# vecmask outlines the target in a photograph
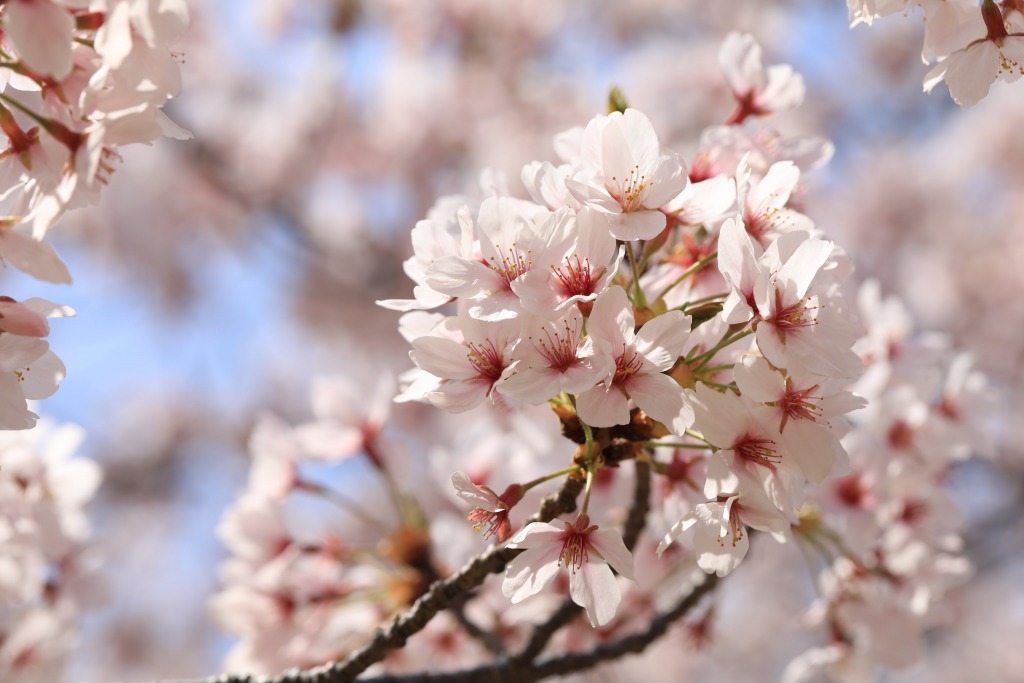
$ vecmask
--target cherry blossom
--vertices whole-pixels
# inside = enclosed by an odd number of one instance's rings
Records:
[[[583,133],[581,155],[582,173],[566,181],[569,190],[579,202],[596,210],[605,221],[613,237],[622,240],[652,239],[666,227],[666,217],[659,209],[678,195],[686,186],[687,178],[682,161],[676,157],[661,155],[657,136],[648,118],[637,110],[628,109],[623,113],[618,112],[594,118]]]
[[[634,315],[624,290],[616,286],[610,288],[596,300],[589,321],[589,331],[598,354],[611,356],[614,366],[599,385],[578,395],[577,409],[582,420],[593,426],[609,426],[629,423],[629,400],[675,433],[680,434],[693,423],[693,412],[679,384],[663,373],[671,368],[679,356],[689,334],[690,320],[680,312],[674,311],[658,316],[634,332]]]
[[[628,579],[634,580],[633,559],[617,532],[591,525],[588,515],[581,513],[573,523],[562,522],[562,526],[545,523],[532,523],[513,536],[507,547],[524,550],[507,567],[501,590],[514,604],[540,592],[554,579],[561,565],[569,570],[570,594],[574,602],[585,609],[592,626],[606,625],[615,615],[621,600],[621,594],[611,569]]]
[[[727,35],[720,48],[718,57],[721,69],[738,103],[737,109],[730,118],[729,123],[739,123],[749,116],[762,116],[777,112],[790,110],[800,105],[804,97],[805,89],[803,78],[788,65],[775,65],[763,68],[761,47],[752,35],[733,32]]]

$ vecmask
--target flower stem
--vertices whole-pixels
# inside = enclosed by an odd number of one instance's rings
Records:
[[[660,300],[675,287],[700,270],[713,260],[717,259],[718,252],[714,251],[698,260],[689,267],[674,281],[664,288],[656,300]]]
[[[627,256],[631,269],[633,280],[633,287],[635,292],[633,304],[638,308],[645,308],[647,304],[646,298],[642,290],[640,283],[640,274],[632,244],[630,241],[625,243]]]
[[[523,485],[523,490],[524,492],[533,488],[541,484],[556,478],[573,473],[583,468],[579,465],[574,465],[550,474],[535,479]]]

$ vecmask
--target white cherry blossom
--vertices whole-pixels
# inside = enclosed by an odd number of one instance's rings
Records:
[[[618,532],[591,525],[588,515],[582,513],[574,522],[548,523],[533,523],[526,526],[512,538],[507,547],[525,550],[508,564],[502,586],[503,593],[515,604],[541,591],[555,578],[561,565],[570,571],[570,594],[574,602],[584,608],[592,626],[605,625],[613,619],[621,600],[621,593],[611,568],[627,579],[634,580],[633,559]]]

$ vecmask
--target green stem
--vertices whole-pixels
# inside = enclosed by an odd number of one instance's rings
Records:
[[[676,442],[645,441],[641,444],[646,447],[665,447],[672,448],[695,449],[708,449],[713,448],[705,442],[704,444],[696,444]]]
[[[727,384],[719,383],[708,380],[700,379],[697,380],[706,385],[720,389],[724,391],[734,391],[737,393],[739,393],[737,388],[734,383]]]
[[[588,466],[587,471],[587,477],[585,487],[583,504],[580,511],[580,515],[587,514],[593,482],[595,470],[593,466]]]
[[[713,301],[720,299],[724,300],[728,297],[728,293],[721,293],[687,302],[683,307],[683,311],[685,314],[686,309],[695,307],[701,304]]]
[[[674,281],[667,286],[655,300],[660,300],[675,287],[697,272],[718,256],[718,252],[714,251],[694,263],[689,267]]]
[[[754,329],[748,329],[734,335],[727,333],[717,345],[711,349],[697,356],[694,360],[703,359],[692,371],[695,375],[703,369],[716,353],[743,338],[753,333]]]
[[[580,465],[574,465],[558,471],[535,479],[523,485],[523,490],[524,492],[533,488],[541,484],[551,480],[583,469]]]
[[[630,264],[633,280],[633,287],[635,292],[634,297],[634,305],[639,308],[644,308],[648,305],[640,284],[640,275],[635,256],[632,244],[631,242],[625,242],[627,257]]]
[[[691,429],[686,429],[684,433],[685,435],[690,437],[707,443],[710,447],[714,448],[714,446],[704,438],[702,434]]]

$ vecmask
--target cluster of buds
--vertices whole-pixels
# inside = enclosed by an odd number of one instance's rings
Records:
[[[180,90],[179,68],[168,46],[187,27],[188,15],[185,0],[13,0],[0,7],[3,34],[0,46],[0,198],[0,260],[42,281],[68,284],[72,280],[65,265],[44,238],[61,215],[68,210],[96,203],[118,160],[118,147],[132,143],[149,143],[164,135],[183,139],[190,134],[175,124],[160,109]],[[46,384],[54,386],[64,377],[59,362],[35,362],[47,350],[38,337],[45,336],[45,320],[29,335],[42,350],[29,359],[18,353],[24,345],[5,341],[12,328],[2,324],[0,362],[5,373],[22,373],[29,363],[35,363],[37,375],[46,367]],[[19,394],[8,380],[2,384],[3,428],[24,428],[33,425],[24,398],[40,398],[38,391]],[[1,320],[11,320],[6,309]]]
[[[945,81],[952,97],[961,107],[975,104],[988,94],[991,85],[996,79],[1012,82],[1024,75],[1024,3],[1019,0],[983,0],[980,6],[977,0],[897,0],[893,1],[847,0],[851,25],[862,23],[870,25],[877,18],[897,13],[907,13],[917,5],[924,13],[925,29],[922,59],[926,64],[936,63],[924,78],[924,90],[929,93],[940,81]]]

